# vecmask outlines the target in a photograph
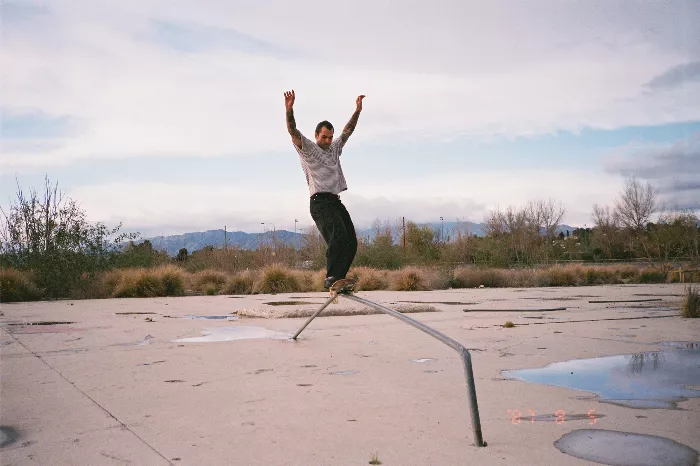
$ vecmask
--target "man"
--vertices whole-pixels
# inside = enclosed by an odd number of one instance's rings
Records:
[[[341,292],[353,289],[354,281],[345,278],[357,251],[357,239],[353,223],[348,212],[340,199],[339,194],[347,188],[340,162],[340,156],[345,145],[356,126],[362,107],[363,94],[356,98],[356,110],[345,127],[340,137],[334,141],[334,128],[330,122],[324,120],[318,124],[315,131],[315,142],[308,139],[297,129],[293,111],[295,92],[284,92],[285,101],[287,128],[299,156],[310,192],[310,214],[327,244],[326,259],[326,278],[323,285],[327,289],[337,282],[333,289]]]

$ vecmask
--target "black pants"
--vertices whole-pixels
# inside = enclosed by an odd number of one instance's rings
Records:
[[[310,213],[327,245],[326,258],[327,277],[333,277],[337,279],[345,278],[355,256],[358,244],[355,229],[349,214],[339,197],[331,193],[315,193],[310,200]]]

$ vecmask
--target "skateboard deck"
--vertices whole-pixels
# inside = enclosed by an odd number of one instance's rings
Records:
[[[329,289],[331,294],[335,293],[348,294],[352,294],[355,288],[356,283],[354,279],[348,278],[342,279],[337,280],[331,285]]]

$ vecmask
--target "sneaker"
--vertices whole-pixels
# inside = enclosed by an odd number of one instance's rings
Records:
[[[324,287],[325,289],[329,289],[336,280],[336,278],[331,276],[332,277],[327,277],[324,281]]]
[[[338,293],[343,294],[350,294],[353,292],[355,285],[355,280],[348,278],[343,278],[345,279],[340,279],[333,283],[330,289]]]

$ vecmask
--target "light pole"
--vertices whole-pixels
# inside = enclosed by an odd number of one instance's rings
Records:
[[[296,240],[297,226],[298,220],[296,219],[294,219],[294,233],[295,233],[293,241],[294,247],[295,251],[296,249]]]
[[[261,244],[265,243],[264,242],[264,227],[265,223],[263,222],[261,222]]]
[[[441,224],[441,235],[440,240],[441,244],[443,242],[444,234],[444,227],[443,220],[444,220],[442,216],[440,216]]]

